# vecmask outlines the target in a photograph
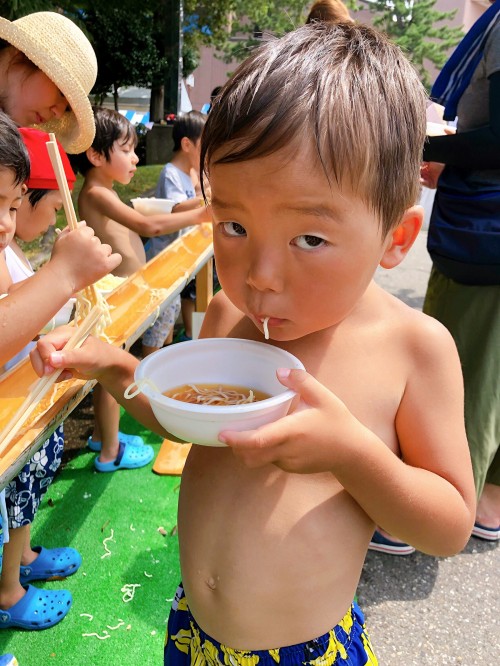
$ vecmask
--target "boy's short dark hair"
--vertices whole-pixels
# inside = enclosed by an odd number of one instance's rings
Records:
[[[102,107],[93,107],[96,130],[95,136],[91,146],[94,150],[105,157],[106,161],[110,161],[110,155],[112,151],[115,141],[120,140],[123,145],[127,144],[132,138],[136,147],[138,139],[135,128],[126,117],[114,110]],[[70,156],[70,160],[73,168],[84,176],[92,166],[85,153]]]
[[[384,36],[368,26],[314,22],[256,49],[225,85],[208,117],[202,139],[201,163],[208,175],[212,164],[239,162],[266,156],[286,147],[302,151],[312,146],[329,181],[348,185],[379,216],[383,236],[398,223],[405,210],[417,201],[420,190],[419,177],[426,126],[426,95],[415,71],[401,51]]]
[[[206,116],[200,112],[196,111],[190,111],[190,112],[179,115],[174,122],[172,132],[172,137],[174,145],[173,149],[174,153],[181,149],[181,140],[185,137],[194,142],[200,138],[206,121]]]
[[[25,146],[21,136],[14,122],[4,113],[0,111],[0,169],[7,169],[13,172],[15,185],[23,184],[29,178],[30,172],[30,164],[28,152]]]
[[[49,191],[53,191],[55,190],[41,189],[28,189],[26,195],[30,204],[31,208],[35,208]]]

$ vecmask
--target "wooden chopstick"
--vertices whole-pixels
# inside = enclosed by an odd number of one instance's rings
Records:
[[[50,140],[46,143],[49,155],[55,174],[59,189],[63,199],[63,203],[68,225],[71,229],[75,229],[77,226],[77,219],[74,207],[61,158],[54,133],[50,133],[49,136]]]
[[[65,174],[64,169],[54,133],[50,133],[49,136],[50,140],[46,144],[49,155],[54,171],[60,192],[62,196],[64,209],[68,225],[70,229],[76,229],[78,224],[77,218],[67,180]],[[88,290],[88,294],[94,302],[97,300],[97,293],[94,285],[89,285]]]
[[[38,379],[32,387],[27,397],[0,434],[0,455],[3,453],[15,437],[31,413],[49,391],[64,369],[54,370],[52,374]],[[68,350],[79,348],[90,334],[104,312],[98,306],[94,306],[69,339],[63,349]]]

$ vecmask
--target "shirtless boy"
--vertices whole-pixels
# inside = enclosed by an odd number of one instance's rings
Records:
[[[113,187],[115,182],[126,185],[131,181],[137,168],[138,160],[135,150],[137,139],[135,128],[124,116],[114,110],[97,107],[94,111],[96,130],[96,135],[91,147],[84,153],[72,158],[72,163],[84,176],[84,183],[78,198],[79,214],[94,230],[97,236],[122,255],[123,260],[114,272],[116,276],[128,277],[146,263],[146,257],[141,237],[153,237],[170,233],[197,223],[210,221],[210,216],[205,207],[201,207],[196,211],[151,215],[146,216],[122,202]]]
[[[192,447],[183,473],[178,522],[183,585],[172,607],[165,650],[165,665],[377,664],[358,609],[352,602],[375,524],[424,552],[445,557],[463,549],[474,521],[474,489],[464,428],[461,370],[453,340],[441,325],[384,292],[372,279],[378,264],[391,269],[403,260],[420,229],[423,210],[415,205],[425,127],[425,94],[413,69],[395,46],[366,26],[308,25],[256,50],[229,81],[210,112],[202,141],[202,159],[211,184],[215,254],[223,292],[212,299],[201,335],[241,337],[264,342],[263,321],[267,316],[271,343],[300,357],[308,371],[277,370],[281,382],[299,394],[291,414],[256,431],[220,433],[228,448]],[[61,331],[40,342],[32,360],[39,374],[60,366],[100,380],[119,400],[137,362],[127,354],[91,339],[77,352],[58,352],[69,333]],[[128,407],[151,428],[159,429],[144,396]]]

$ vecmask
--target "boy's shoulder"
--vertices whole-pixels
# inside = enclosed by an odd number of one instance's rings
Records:
[[[119,198],[115,190],[100,183],[93,180],[88,180],[86,179],[83,184],[78,197],[79,201],[83,199],[89,202],[109,201],[110,200],[114,201]]]
[[[183,173],[180,168],[176,166],[174,162],[170,161],[171,162],[168,162],[164,165],[163,170],[165,172],[178,174],[179,173]]]
[[[180,182],[190,182],[191,180],[190,175],[188,174],[173,162],[166,163],[162,171],[164,178],[169,178],[172,180]]]
[[[203,321],[202,335],[205,337],[238,337],[250,339],[253,338],[257,339],[259,333],[253,324],[249,326],[248,318],[237,308],[231,302],[221,289],[211,300]]]
[[[125,203],[121,201],[118,195],[113,189],[101,184],[93,182],[84,183],[78,197],[78,206],[81,219],[85,219],[90,226],[96,228],[96,225],[107,224],[110,219],[120,224],[121,217],[128,215],[130,207]]]
[[[442,323],[419,310],[406,304],[398,298],[385,292],[384,305],[381,311],[381,320],[386,331],[387,338],[396,344],[400,344],[409,357],[413,358],[414,362],[418,363],[427,361],[432,362],[435,357],[447,353],[456,353],[456,346],[450,333]]]

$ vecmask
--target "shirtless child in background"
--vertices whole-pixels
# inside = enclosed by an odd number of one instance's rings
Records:
[[[84,183],[78,198],[79,215],[93,228],[97,236],[122,255],[123,259],[120,265],[113,273],[118,276],[127,277],[146,264],[146,257],[141,237],[154,237],[174,232],[192,225],[210,221],[210,214],[204,206],[195,211],[149,215],[144,215],[122,202],[113,187],[115,182],[126,185],[132,180],[137,168],[138,158],[135,152],[137,137],[134,126],[123,116],[114,110],[96,107],[94,111],[96,134],[92,145],[86,152],[72,158],[73,167],[84,175]]]
[[[463,420],[463,393],[460,364],[452,338],[441,325],[383,291],[372,279],[378,264],[390,269],[402,261],[420,230],[423,209],[414,205],[419,193],[419,170],[425,131],[425,94],[415,72],[399,50],[370,27],[314,24],[262,45],[238,69],[211,109],[202,139],[202,160],[211,184],[215,255],[222,291],[211,301],[202,330],[202,337],[240,337],[264,342],[263,321],[268,317],[270,342],[299,357],[308,371],[278,369],[280,381],[299,395],[291,414],[256,431],[220,433],[228,448],[192,447],[182,477],[178,520],[182,581],[170,614],[164,661],[168,666],[228,664],[235,665],[376,664],[360,609],[352,601],[375,524],[429,555],[448,556],[461,550],[469,538],[474,519],[474,488]],[[38,373],[60,366],[97,379],[121,401],[138,361],[123,351],[91,338],[79,351],[59,351],[70,333],[63,329],[41,340],[32,358]],[[140,395],[126,404],[134,416],[161,433],[146,397]]]

